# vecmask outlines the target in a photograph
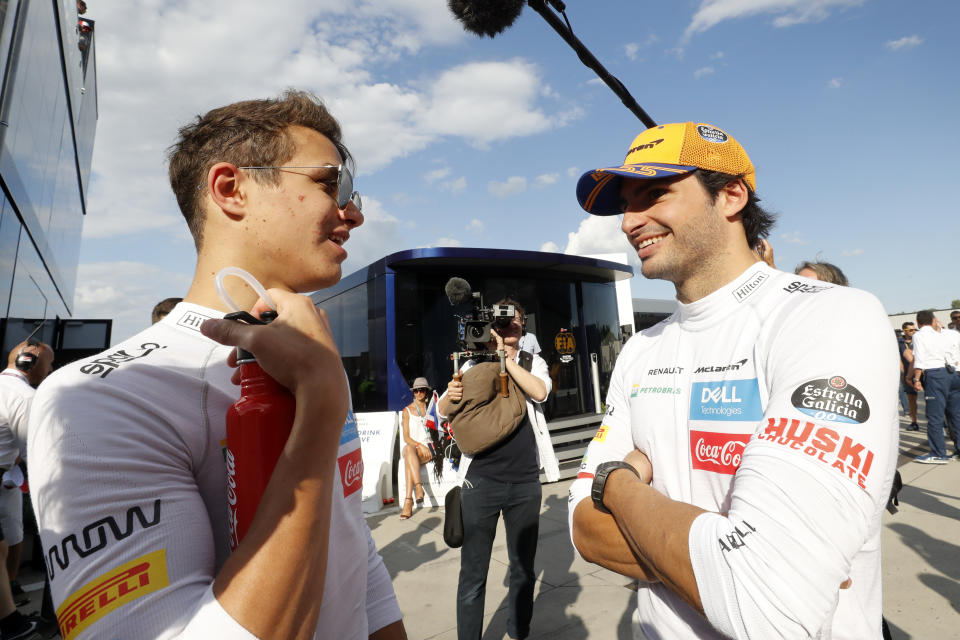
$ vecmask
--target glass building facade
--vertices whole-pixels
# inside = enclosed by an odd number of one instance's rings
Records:
[[[80,325],[71,319],[76,284],[80,242],[98,110],[94,21],[78,16],[76,0],[0,0],[0,184],[0,337],[3,357],[38,326],[37,339],[70,350],[65,343],[109,345],[110,321]]]

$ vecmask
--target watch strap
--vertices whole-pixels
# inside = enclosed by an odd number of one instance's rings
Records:
[[[626,469],[632,472],[637,478],[642,480],[640,473],[631,465],[623,461],[610,461],[599,464],[594,473],[593,483],[591,489],[591,498],[596,508],[605,513],[610,513],[603,503],[603,499],[606,483],[609,475],[616,469]]]

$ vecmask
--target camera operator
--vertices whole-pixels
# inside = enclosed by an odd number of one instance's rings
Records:
[[[524,329],[525,319],[523,307],[513,300],[504,298],[497,305],[512,305],[515,310],[513,320],[501,329],[492,328],[487,350],[504,350],[507,373],[526,396],[526,417],[514,432],[489,449],[474,456],[463,455],[460,469],[463,479],[461,499],[464,534],[457,599],[458,640],[478,640],[482,632],[486,579],[499,516],[503,515],[510,561],[507,629],[509,638],[524,639],[529,633],[535,582],[534,562],[537,548],[541,490],[538,470],[543,466],[548,482],[559,478],[558,465],[540,405],[546,401],[552,387],[546,363],[537,355],[524,353],[522,360],[518,345]],[[471,395],[470,377],[461,380],[453,379],[439,402],[439,412],[446,416],[452,405]],[[477,362],[469,359],[459,370],[462,375]]]

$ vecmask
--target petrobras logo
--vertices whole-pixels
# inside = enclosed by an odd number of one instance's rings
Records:
[[[359,438],[359,433],[356,420],[352,408],[349,408],[341,436],[340,443],[341,446]]]
[[[841,430],[809,422],[785,418],[768,418],[766,428],[756,438],[799,452],[839,473],[857,484],[864,491],[876,456],[866,445],[847,435]]]
[[[763,416],[758,383],[756,378],[741,380],[726,380],[707,382],[697,382],[692,385],[689,420],[727,421],[760,421]]]
[[[692,469],[712,472],[727,475],[734,475],[739,467],[745,447],[751,438],[751,434],[734,434],[697,431],[690,431],[691,465]]]
[[[361,450],[358,448],[338,458],[338,462],[343,488],[344,499],[362,488],[363,464]]]
[[[231,550],[236,549],[239,543],[238,532],[238,507],[235,458],[231,450],[227,447],[225,450],[225,458],[227,477],[227,496],[228,522]]]

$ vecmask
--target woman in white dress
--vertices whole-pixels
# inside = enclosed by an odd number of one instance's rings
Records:
[[[421,466],[433,460],[432,444],[426,421],[427,412],[431,389],[425,377],[417,377],[411,389],[414,396],[413,402],[404,409],[402,416],[402,435],[404,443],[402,454],[405,466],[405,476],[406,480],[405,497],[400,514],[400,519],[407,519],[412,515],[414,503],[414,489],[416,489],[416,502],[422,505],[424,498],[424,489],[419,481]]]

